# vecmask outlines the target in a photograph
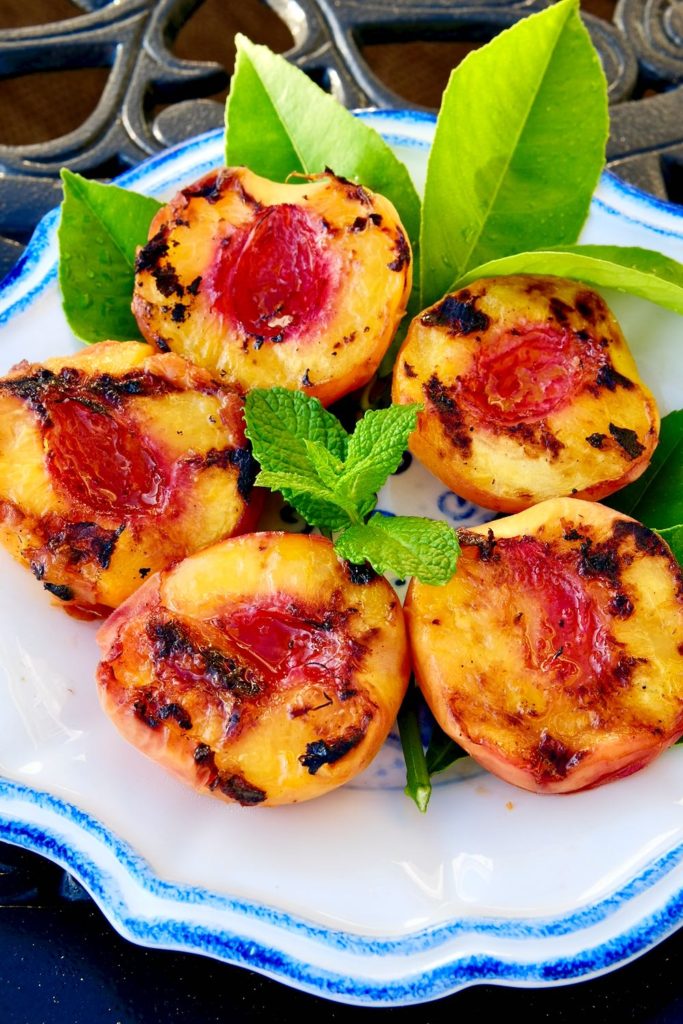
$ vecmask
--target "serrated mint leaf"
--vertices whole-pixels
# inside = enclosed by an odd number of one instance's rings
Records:
[[[589,245],[577,245],[519,253],[486,263],[473,269],[454,283],[451,290],[462,287],[480,278],[515,274],[547,274],[581,281],[596,287],[607,287],[641,297],[683,315],[683,264],[654,251],[636,247]]]
[[[310,526],[316,526],[323,530],[334,531],[342,530],[350,525],[349,515],[338,505],[319,498],[308,492],[295,492],[285,488],[281,490],[283,497]]]
[[[322,444],[336,457],[343,460],[346,456],[348,435],[337,419],[323,408],[319,401],[300,392],[277,387],[268,389],[254,389],[247,394],[245,404],[246,433],[252,443],[253,453],[263,468],[275,472],[288,472],[315,479],[317,475],[306,447],[306,440]]]
[[[408,444],[408,440],[415,428],[421,405],[394,405],[388,408],[367,412],[357,424],[349,442],[347,458],[337,488],[338,492],[355,500],[370,492],[376,493],[399,465]]]
[[[588,213],[590,201],[604,163],[608,125],[606,81],[599,60],[580,18],[578,0],[563,0],[523,20],[467,56],[452,73],[443,98],[427,169],[421,237],[422,307],[432,304],[472,267],[521,251],[574,243]]]
[[[388,517],[376,515],[366,524],[350,527],[335,541],[335,548],[341,556],[352,562],[361,563],[367,560],[378,573],[392,572],[403,578],[413,575],[426,584],[442,585],[451,578],[455,570],[460,549],[455,531],[447,524],[417,517]]]
[[[328,166],[336,174],[350,178],[385,196],[392,201],[410,238],[417,240],[419,232],[420,202],[407,169],[376,130],[358,119],[283,57],[241,35],[236,35],[237,56],[226,108],[226,158],[228,165],[244,164],[260,175],[283,182],[294,172],[309,174],[322,173]]]
[[[318,475],[323,482],[334,491],[343,469],[344,463],[319,442],[305,439],[304,442],[308,456]]]
[[[78,337],[87,342],[141,339],[141,334],[131,310],[134,282],[135,248],[146,243],[150,223],[161,204],[154,199],[111,185],[91,181],[65,169],[60,172],[65,192],[58,232],[59,254],[59,280],[65,316],[70,327]]]
[[[650,528],[659,531],[683,524],[683,409],[669,414],[662,419],[659,441],[647,470],[633,483],[603,500],[605,504],[638,520]]]

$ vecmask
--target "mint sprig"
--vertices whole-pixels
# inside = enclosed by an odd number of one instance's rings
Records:
[[[447,524],[417,517],[374,517],[368,520],[376,505],[377,493],[391,473],[397,469],[417,421],[419,405],[403,405],[367,412],[350,436],[336,418],[315,399],[297,391],[273,388],[252,390],[245,399],[246,432],[261,468],[256,484],[281,492],[286,501],[311,524],[330,534],[341,531],[334,544],[340,555],[353,563],[369,562],[378,573],[392,572],[401,577],[414,576],[427,583],[439,585],[452,578],[459,550],[456,534]]]

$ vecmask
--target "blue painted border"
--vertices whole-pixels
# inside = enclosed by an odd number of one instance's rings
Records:
[[[146,918],[131,915],[117,883],[90,857],[56,832],[17,822],[0,815],[0,838],[45,854],[75,874],[84,884],[115,926],[128,938],[143,945],[200,953],[229,963],[265,973],[301,989],[333,999],[368,1006],[399,1006],[438,998],[473,984],[494,981],[514,985],[537,986],[564,983],[604,972],[644,952],[671,933],[678,926],[683,908],[683,894],[680,890],[659,909],[608,941],[591,946],[570,957],[551,957],[531,963],[485,954],[461,955],[424,971],[411,972],[398,979],[380,982],[360,973],[354,976],[337,973],[311,965],[276,948],[226,929],[159,916]],[[117,851],[121,844],[114,839],[114,847]]]
[[[0,796],[5,802],[24,801],[52,814],[75,829],[100,843],[112,854],[130,877],[154,897],[189,906],[207,906],[303,935],[312,941],[356,955],[376,957],[391,956],[410,956],[436,949],[457,937],[468,934],[485,934],[518,941],[552,939],[592,927],[611,917],[633,899],[648,891],[683,862],[683,843],[654,859],[636,876],[625,885],[597,903],[562,916],[516,918],[494,917],[457,920],[397,937],[369,937],[315,925],[305,919],[263,904],[219,894],[199,886],[177,884],[163,880],[152,871],[146,860],[89,813],[58,797],[6,779],[0,779]],[[88,888],[109,906],[108,888],[82,874],[76,862],[73,867]],[[51,857],[51,842],[40,847],[40,831],[33,826],[26,826],[36,849]],[[3,817],[0,810],[0,836],[22,828],[14,819]],[[112,912],[117,911],[114,900]]]

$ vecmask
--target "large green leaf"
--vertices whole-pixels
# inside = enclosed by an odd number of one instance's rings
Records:
[[[577,245],[515,254],[475,267],[453,284],[453,288],[458,288],[480,278],[514,274],[546,274],[582,281],[597,287],[608,287],[644,298],[683,315],[683,264],[654,251],[636,247],[623,247],[607,245]]]
[[[97,342],[103,340],[134,340],[142,337],[131,311],[136,247],[145,244],[151,220],[161,204],[154,199],[114,186],[91,181],[64,169],[62,173],[64,196],[58,235],[60,257],[59,278],[64,312],[69,325],[76,335],[86,342]]]
[[[244,164],[257,173],[272,180],[283,181],[294,172],[309,174],[320,173],[329,167],[337,174],[359,182],[389,198],[396,207],[409,237],[415,242],[419,235],[420,202],[407,169],[375,130],[355,117],[283,57],[238,35],[236,64],[226,108],[226,158],[228,165]]]
[[[591,197],[603,165],[608,127],[606,85],[600,62],[581,21],[576,0],[563,0],[544,11],[525,19],[469,55],[451,74],[441,108],[429,161],[424,199],[421,241],[423,307],[440,298],[455,281],[473,267],[515,252],[575,242],[588,212]]]

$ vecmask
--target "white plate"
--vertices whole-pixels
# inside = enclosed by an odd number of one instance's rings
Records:
[[[491,981],[520,986],[543,986],[599,975],[645,951],[677,928],[683,918],[683,748],[672,749],[644,772],[594,791],[566,797],[540,797],[517,790],[463,762],[460,771],[437,787],[425,818],[402,793],[396,741],[391,739],[363,780],[319,800],[285,809],[242,809],[202,797],[174,780],[123,741],[100,710],[94,686],[95,626],[70,620],[26,571],[0,552],[0,838],[41,852],[76,874],[120,933],[144,945],[199,952],[262,972],[291,985],[341,1001],[370,1005],[393,1005],[433,999],[474,983]],[[0,373],[21,358],[39,359],[79,348],[62,317],[56,283],[55,213],[44,220],[24,257],[0,293]],[[683,215],[674,207],[645,197],[606,175],[599,186],[585,239],[648,246],[683,259]],[[665,412],[683,403],[682,320],[645,302],[613,294],[608,297],[620,317],[645,378]],[[123,177],[122,183],[164,197],[222,160],[222,139],[216,132],[163,154]],[[390,481],[380,504],[472,523],[486,515],[447,492],[416,465]],[[365,115],[388,136],[420,181],[433,126],[432,119],[402,112]]]

